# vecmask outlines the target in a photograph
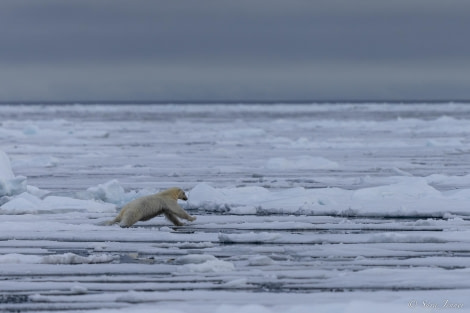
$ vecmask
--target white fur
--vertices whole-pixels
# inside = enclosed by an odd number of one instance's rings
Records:
[[[109,225],[119,223],[121,227],[129,227],[139,221],[146,221],[158,215],[163,214],[176,226],[182,226],[183,224],[179,221],[177,217],[185,219],[189,221],[194,221],[196,217],[191,216],[182,208],[178,204],[177,199],[188,200],[183,190],[179,188],[171,188],[156,194],[136,199],[124,206],[117,217],[113,220],[106,223]]]

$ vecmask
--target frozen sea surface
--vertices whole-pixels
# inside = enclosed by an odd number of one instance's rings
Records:
[[[0,106],[0,311],[23,312],[41,311],[134,312],[403,312],[470,312],[470,105],[452,104],[221,105],[144,105]],[[174,227],[161,216],[128,229],[101,225],[116,215],[122,205],[134,198],[177,185],[186,190],[189,200],[180,204],[198,219],[181,227]]]

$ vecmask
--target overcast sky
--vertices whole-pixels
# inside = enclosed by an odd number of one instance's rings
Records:
[[[1,0],[0,5],[0,101],[121,100],[191,101],[296,100],[455,100],[470,99],[470,0],[283,0],[184,0],[180,1],[60,0],[25,1],[21,0]]]

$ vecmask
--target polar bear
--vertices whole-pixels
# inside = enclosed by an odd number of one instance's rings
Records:
[[[197,218],[190,215],[182,208],[178,205],[177,201],[178,199],[187,200],[187,197],[183,190],[175,187],[163,191],[156,194],[151,195],[136,199],[125,205],[121,210],[117,217],[113,220],[108,222],[107,225],[119,223],[121,227],[129,227],[139,221],[147,221],[158,215],[163,213],[174,225],[179,226],[184,225],[176,218],[179,217],[189,221],[193,221]]]

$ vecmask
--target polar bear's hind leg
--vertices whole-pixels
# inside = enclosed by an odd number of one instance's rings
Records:
[[[140,220],[140,219],[137,212],[136,211],[131,209],[123,208],[123,210],[126,209],[126,210],[123,214],[119,224],[121,227],[125,228],[129,227],[133,225]]]

